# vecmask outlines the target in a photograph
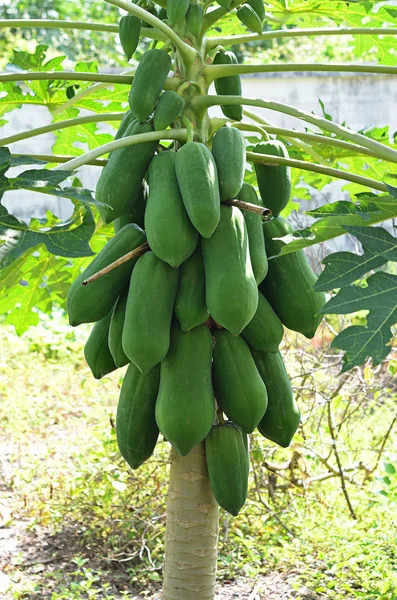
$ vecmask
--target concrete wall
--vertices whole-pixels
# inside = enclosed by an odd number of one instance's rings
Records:
[[[243,78],[243,95],[290,104],[307,111],[322,114],[318,99],[322,100],[328,113],[339,123],[346,122],[351,128],[357,130],[390,124],[392,133],[397,130],[397,78],[389,76],[357,76],[346,74],[336,74],[328,75],[304,73],[250,76]],[[5,194],[4,203],[17,214],[26,220],[30,216],[42,216],[44,211],[48,209],[63,218],[70,214],[71,206],[69,201],[21,191]],[[1,128],[0,137],[52,122],[46,107],[26,106],[5,115],[10,122]],[[11,148],[16,152],[50,153],[55,136],[48,134],[13,144]],[[254,109],[275,125],[304,129],[304,122],[274,111]],[[313,197],[311,206],[346,197],[340,190],[343,184],[335,182]],[[84,167],[79,174],[84,186],[93,190],[100,170],[96,167]],[[220,114],[219,109],[213,109],[211,114]],[[345,240],[341,246],[346,247]],[[307,205],[301,207],[306,210]]]

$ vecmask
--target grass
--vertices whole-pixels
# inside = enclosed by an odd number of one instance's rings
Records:
[[[1,526],[7,530],[22,527],[18,545],[4,569],[10,579],[8,598],[49,598],[53,600],[89,598],[132,598],[132,589],[149,594],[160,583],[165,522],[168,445],[161,440],[152,459],[133,473],[120,458],[115,439],[114,422],[122,371],[118,371],[100,382],[94,381],[81,357],[87,329],[71,330],[60,317],[53,322],[42,321],[39,327],[17,339],[10,328],[3,326],[0,347],[0,417],[2,424],[0,444],[6,457],[0,494]],[[287,364],[303,414],[303,425],[290,449],[282,450],[256,435],[251,438],[252,474],[249,500],[237,519],[221,515],[219,579],[252,578],[276,570],[284,573],[293,589],[305,586],[322,599],[397,600],[397,550],[394,538],[397,524],[397,446],[390,435],[382,450],[382,442],[392,418],[396,396],[393,361],[374,371],[369,367],[351,374],[340,389],[336,360],[315,343],[294,349],[297,338],[291,337],[287,352]],[[333,447],[337,447],[344,467],[347,492],[357,518],[353,520],[343,495]]]

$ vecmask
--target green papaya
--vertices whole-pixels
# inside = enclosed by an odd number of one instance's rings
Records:
[[[252,433],[263,417],[267,408],[268,401],[266,388],[256,367],[249,348],[241,336],[234,336],[226,330],[214,332],[215,342],[213,357],[213,385],[218,405],[226,415],[246,433]]]
[[[122,347],[122,335],[124,324],[128,292],[128,288],[126,288],[119,297],[112,312],[109,330],[108,343],[109,349],[115,363],[118,368],[125,366],[130,362],[128,358],[125,354]]]
[[[84,354],[87,363],[91,370],[93,375],[96,379],[100,379],[107,374],[114,371],[117,367],[110,352],[108,344],[108,336],[111,317],[113,313],[109,313],[107,316],[100,320],[95,324],[85,345]]]
[[[186,23],[189,30],[197,39],[200,36],[202,28],[203,23],[204,13],[202,6],[199,4],[191,4],[186,15]]]
[[[272,353],[252,351],[254,360],[260,374],[266,386],[268,394],[268,408],[258,427],[259,432],[265,437],[276,443],[282,447],[288,447],[300,423],[300,412],[293,395],[291,386],[281,354],[278,352]]]
[[[206,301],[209,312],[217,323],[235,335],[239,335],[254,316],[258,305],[258,289],[253,272],[249,253],[248,236],[244,218],[239,208],[222,205],[221,210],[221,216],[219,224],[211,238],[202,240],[201,245],[205,269]]]
[[[177,153],[166,151],[154,157],[149,168],[149,192],[145,216],[145,230],[150,248],[158,258],[166,262],[173,267],[178,267],[192,254],[198,243],[198,233],[191,223],[185,208],[179,188],[175,168]]]
[[[152,142],[145,142],[120,148],[112,152],[108,163],[102,171],[96,187],[96,200],[108,206],[99,206],[101,218],[105,223],[109,223],[121,216],[137,211],[139,207],[135,207],[142,198],[142,183],[148,167],[157,147],[157,141]],[[132,122],[127,128],[123,137],[133,136],[153,132],[152,124]]]
[[[220,189],[220,197],[221,201],[233,199],[237,196],[243,184],[245,168],[246,153],[244,136],[239,130],[230,126],[220,127],[213,137],[212,144],[212,151],[215,161],[217,169]]]
[[[230,10],[231,0],[217,0],[217,2],[220,6],[226,10]]]
[[[139,258],[132,274],[129,288],[122,339],[122,346],[125,353],[141,372],[146,373],[164,358],[169,349],[171,323],[178,283],[178,270],[172,268],[166,263],[158,259],[153,252],[147,252]]]
[[[277,165],[261,164],[255,163],[255,168],[260,194],[265,207],[271,210],[274,217],[277,217],[282,210],[286,207],[289,201],[291,193],[291,176],[290,167],[283,165]],[[253,152],[261,154],[268,154],[285,158],[289,157],[288,151],[284,144],[277,140],[262,141],[254,146]]]
[[[266,14],[265,13],[265,8],[263,0],[247,0],[247,4],[251,6],[251,7],[258,16],[262,24],[265,19]]]
[[[167,355],[161,363],[160,380],[160,386],[155,409],[157,425],[164,436],[182,456],[187,455],[191,449],[204,439],[210,431],[213,423],[215,412],[215,406],[211,381],[212,339],[209,329],[205,325],[201,325],[184,334],[175,323],[172,330],[170,348]]]
[[[250,322],[244,329],[242,334],[250,347],[260,351],[273,352],[277,352],[280,344],[282,340],[284,331],[282,323],[270,304],[263,295],[259,291],[258,298],[258,308],[253,318]]]
[[[248,489],[249,459],[247,435],[235,424],[231,421],[213,426],[205,441],[206,458],[211,487],[217,503],[225,510],[233,516],[237,516],[246,500]]]
[[[231,75],[233,76],[222,77],[215,80],[215,87],[217,95],[227,95],[242,96],[242,87],[240,75]],[[224,115],[230,119],[238,121],[241,121],[243,117],[243,110],[241,105],[221,105],[221,109]],[[219,52],[215,57],[213,63],[215,65],[225,65],[238,64],[238,60],[235,54],[229,50],[225,52]]]
[[[216,165],[211,152],[204,144],[196,142],[188,142],[176,153],[176,175],[186,210],[193,225],[204,238],[209,238],[215,230],[218,224],[220,216],[220,201],[218,177]]]
[[[171,58],[167,53],[159,49],[154,48],[149,50],[142,56],[135,74],[129,95],[129,103],[131,111],[140,122],[146,121],[153,111],[166,80],[171,67]]]
[[[209,317],[205,296],[205,279],[204,266],[200,248],[201,247],[197,247],[193,254],[181,265],[178,289],[176,299],[174,311],[177,318],[180,324],[182,331],[186,332],[201,324],[205,323]]]
[[[138,46],[141,28],[141,20],[132,14],[129,14],[121,17],[119,24],[119,32],[120,42],[128,61],[132,56]]]
[[[185,102],[182,96],[173,90],[167,90],[161,95],[154,112],[154,127],[156,131],[165,130],[183,113]]]
[[[137,200],[132,209],[131,214],[125,214],[119,217],[113,221],[114,232],[117,233],[121,229],[127,224],[132,223],[136,224],[143,229],[144,227],[144,217],[147,199],[146,198],[146,186],[144,182],[141,187],[141,191]]]
[[[89,278],[126,254],[146,242],[145,233],[135,224],[128,224],[115,235],[97,255],[85,270],[74,281],[68,293],[67,300],[67,309],[70,325],[75,326],[85,323],[98,321],[106,316],[112,309],[119,295],[128,284],[136,260],[131,260],[108,273],[87,286],[82,286],[82,282]]]
[[[117,443],[121,454],[132,469],[136,469],[144,463],[152,454],[158,438],[159,431],[155,419],[155,405],[159,387],[160,365],[156,366],[144,375],[131,363],[126,372],[123,382],[118,403],[116,421],[116,431]]]
[[[131,111],[127,111],[122,119],[119,127],[115,135],[114,140],[122,139],[120,138],[124,137],[124,135],[127,129],[131,124],[132,123],[137,121]]]
[[[250,255],[253,271],[258,285],[266,276],[268,271],[268,262],[263,231],[262,220],[261,216],[249,211],[244,211],[244,217],[248,234]],[[238,199],[244,202],[254,204],[259,206],[263,206],[257,196],[255,188],[244,182],[237,196]]]
[[[158,15],[158,18],[162,20],[162,21],[167,20],[168,20],[167,13],[166,9],[165,8],[161,8]]]
[[[167,0],[166,4],[167,16],[170,23],[173,27],[183,21],[189,8],[190,0]]]
[[[249,29],[257,34],[262,36],[263,30],[262,22],[258,15],[254,10],[250,4],[244,3],[237,11],[237,16],[240,21]]]
[[[326,301],[325,295],[321,292],[314,292],[313,287],[317,279],[308,262],[303,250],[298,251],[269,260],[269,271],[267,277],[260,285],[260,289],[270,303],[282,322],[287,328],[301,333],[309,339],[313,338],[319,325],[322,320],[323,316],[320,312]],[[272,238],[280,238],[293,233],[293,228],[285,219],[278,217],[264,223],[263,227],[267,251],[269,257],[277,255],[285,244],[282,240]]]

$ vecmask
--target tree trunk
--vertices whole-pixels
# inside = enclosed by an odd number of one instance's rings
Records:
[[[167,509],[163,600],[214,600],[215,590],[218,535],[218,506],[211,491],[206,462],[204,441],[193,449],[186,457],[182,457],[172,450],[171,455],[171,468]]]

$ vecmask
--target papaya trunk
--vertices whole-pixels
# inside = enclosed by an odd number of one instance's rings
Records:
[[[215,594],[216,569],[218,538],[218,506],[211,491],[207,468],[204,443],[202,442],[193,449],[186,457],[182,457],[173,449],[171,455],[171,468],[167,509],[163,600],[214,600]]]

